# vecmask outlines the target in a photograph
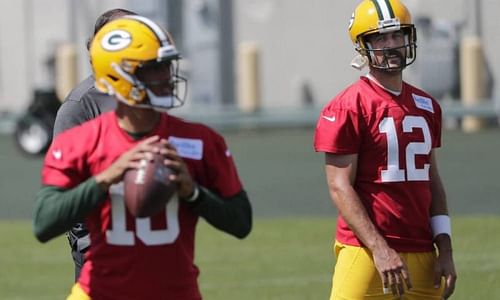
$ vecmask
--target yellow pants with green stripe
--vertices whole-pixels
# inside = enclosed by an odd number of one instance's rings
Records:
[[[335,253],[337,260],[335,267],[332,283],[332,288],[330,300],[356,300],[367,299],[380,300],[399,299],[391,294],[384,294],[383,291],[382,281],[378,272],[375,267],[371,253],[366,248],[346,245],[336,242],[335,245]],[[443,289],[443,280],[440,288],[434,288],[434,264],[436,260],[436,252],[417,252],[415,253],[399,253],[407,265],[413,287],[410,291],[406,290],[402,298],[406,300],[419,300],[442,299]]]

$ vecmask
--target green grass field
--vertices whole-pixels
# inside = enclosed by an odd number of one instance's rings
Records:
[[[331,252],[335,221],[335,211],[327,194],[323,166],[323,156],[312,151],[313,128],[281,130],[233,131],[224,133],[236,161],[241,177],[250,196],[256,218],[253,232],[247,239],[240,241],[218,232],[202,222],[199,227],[196,260],[201,269],[200,285],[206,300],[240,299],[327,299],[334,260]],[[438,151],[441,175],[447,190],[450,210],[453,216],[455,257],[458,274],[457,290],[453,298],[467,300],[500,299],[500,204],[498,200],[499,176],[500,130],[496,128],[473,134],[451,131],[443,131],[443,148]],[[62,237],[43,245],[38,243],[32,235],[30,221],[34,195],[39,187],[39,175],[42,158],[28,158],[20,155],[9,136],[0,135],[0,192],[0,242],[0,300],[64,299],[73,281],[73,266],[66,240]]]
[[[200,285],[205,299],[212,300],[237,299],[288,299],[328,299],[332,265],[334,261],[331,252],[332,236],[335,220],[328,218],[315,218],[299,217],[294,218],[256,219],[253,233],[246,239],[240,241],[219,232],[202,221],[198,229],[196,261],[201,270]],[[30,221],[0,221],[0,239],[2,243],[0,250],[0,300],[65,299],[73,280],[73,272],[71,260],[65,238],[61,237],[46,244],[40,244],[33,238]],[[500,292],[500,241],[497,237],[500,230],[500,218],[492,216],[462,217],[453,218],[455,258],[457,270],[459,275],[456,291],[453,299],[498,299]]]

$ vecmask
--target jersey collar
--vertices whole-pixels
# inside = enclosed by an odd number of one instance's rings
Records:
[[[397,97],[401,95],[402,93],[402,91],[396,91],[389,89],[385,87],[381,84],[369,73],[368,73],[364,76],[381,88],[393,95]]]

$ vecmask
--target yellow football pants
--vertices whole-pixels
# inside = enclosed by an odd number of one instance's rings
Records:
[[[332,283],[332,288],[330,300],[358,300],[365,299],[382,300],[399,299],[391,294],[384,294],[383,291],[382,281],[379,274],[374,265],[371,253],[366,248],[346,245],[336,242],[335,245],[335,254],[337,258]],[[415,253],[399,253],[407,265],[413,287],[410,291],[406,290],[402,298],[406,300],[441,299],[444,290],[443,279],[440,288],[434,288],[433,277],[434,264],[436,259],[436,252],[417,252]]]
[[[67,298],[66,300],[91,300],[91,299],[83,290],[77,282],[72,288],[71,293]]]

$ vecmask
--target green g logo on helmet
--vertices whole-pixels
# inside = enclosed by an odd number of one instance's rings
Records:
[[[131,41],[131,36],[129,32],[122,30],[115,30],[108,33],[102,38],[101,42],[101,46],[105,49],[109,51],[114,51],[123,49],[130,45]]]

